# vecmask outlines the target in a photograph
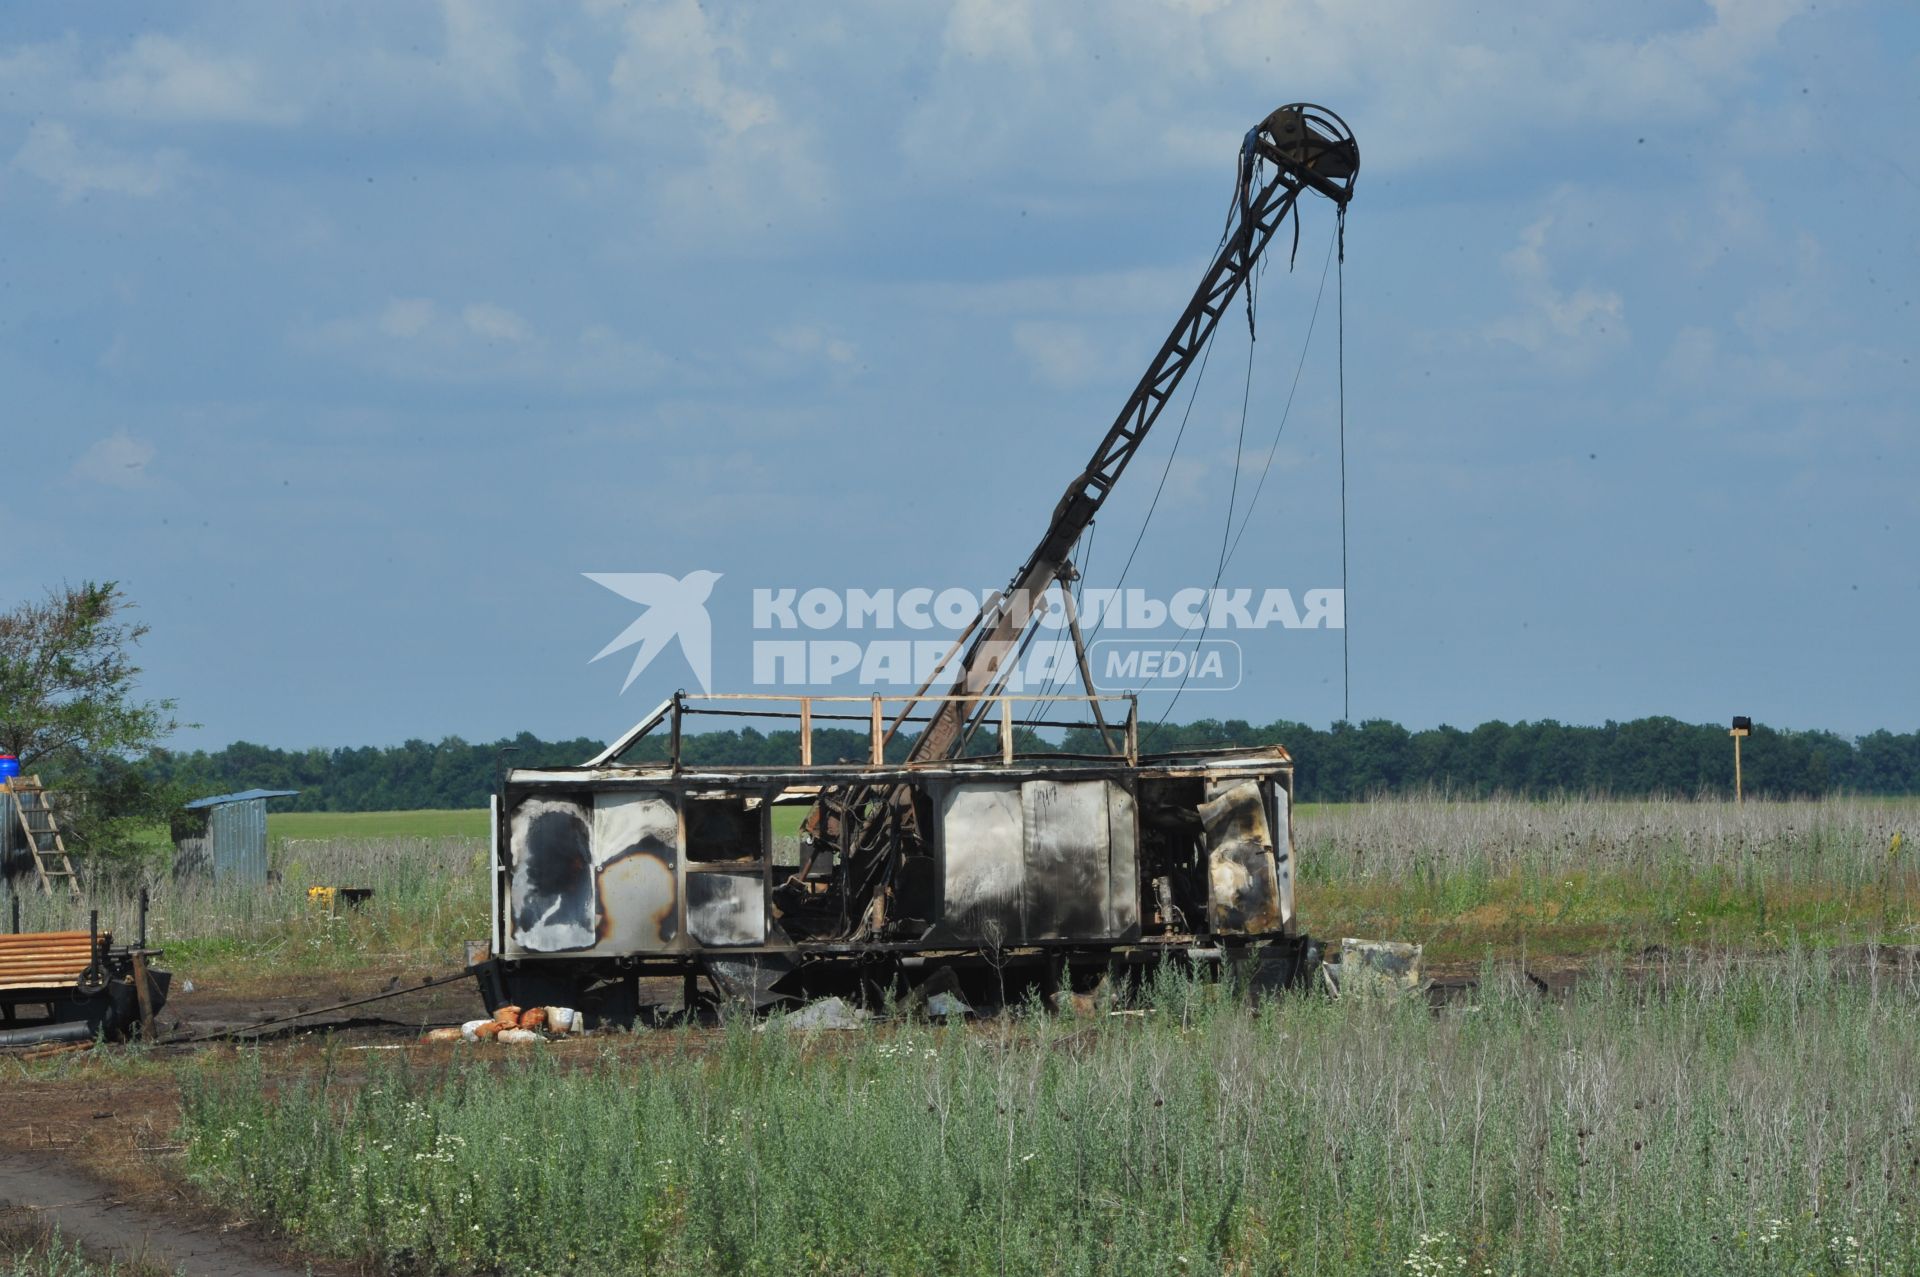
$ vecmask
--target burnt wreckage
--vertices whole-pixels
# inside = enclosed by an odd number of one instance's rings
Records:
[[[885,697],[676,694],[597,757],[578,767],[513,769],[493,801],[492,934],[475,971],[489,1005],[564,1002],[599,1020],[631,1020],[641,976],[682,976],[690,1000],[702,974],[724,995],[761,1003],[838,986],[886,989],[1017,972],[1053,983],[1167,961],[1242,964],[1277,984],[1301,977],[1316,951],[1296,925],[1293,889],[1291,758],[1281,746],[1142,755],[1133,698],[1094,696],[1072,598],[1072,551],[1274,237],[1308,191],[1329,199],[1342,219],[1360,163],[1351,130],[1324,108],[1290,104],[1246,134],[1228,229],[1198,289],[1084,470],[1071,482],[1033,554],[953,644],[959,672],[948,693]],[[800,760],[791,768],[704,767],[681,756],[682,721],[694,714],[787,718],[797,724]],[[1090,695],[1021,696],[1004,687],[1056,582]],[[1107,749],[1096,755],[1015,752],[1015,727],[1074,727],[1060,713],[1088,713]],[[863,761],[815,763],[812,730],[820,722],[865,724],[869,741]],[[808,806],[799,839],[775,840],[772,811],[788,803]],[[666,737],[664,761],[622,762],[643,737]],[[998,732],[998,753],[968,757],[966,748],[983,725]]]

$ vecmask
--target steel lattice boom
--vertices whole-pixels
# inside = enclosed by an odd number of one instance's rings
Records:
[[[950,692],[957,697],[987,693],[1018,645],[1039,600],[1060,575],[1070,553],[1129,464],[1272,239],[1305,191],[1315,191],[1345,210],[1359,166],[1358,146],[1346,124],[1330,111],[1306,103],[1280,107],[1248,133],[1241,152],[1239,186],[1231,219],[1221,246],[1192,297],[1088,463],[1064,493],[1039,544],[1012,579],[1005,595],[976,622],[976,631]],[[941,701],[909,754],[913,762],[952,758],[962,743],[968,711],[964,701]]]

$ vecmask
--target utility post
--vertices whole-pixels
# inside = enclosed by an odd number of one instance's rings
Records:
[[[1750,735],[1752,726],[1750,716],[1733,716],[1730,733],[1734,746],[1735,786],[1736,804],[1743,804],[1743,793],[1741,763],[1741,739]]]

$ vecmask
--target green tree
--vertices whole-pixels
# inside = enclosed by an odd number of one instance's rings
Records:
[[[137,695],[138,668],[131,651],[149,631],[129,617],[133,605],[115,581],[51,588],[45,597],[0,614],[0,748],[16,755],[25,771],[39,774],[63,792],[70,845],[94,854],[121,855],[138,850],[137,830],[165,816],[176,795],[135,763],[178,727],[173,700],[144,700]]]

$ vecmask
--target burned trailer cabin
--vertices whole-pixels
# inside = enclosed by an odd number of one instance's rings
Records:
[[[795,697],[802,759],[787,769],[692,766],[679,755],[680,721],[714,698],[679,695],[589,764],[507,772],[493,808],[491,957],[477,968],[488,1005],[555,1003],[579,1007],[596,1021],[629,1022],[642,1004],[641,979],[678,976],[683,998],[704,978],[714,996],[759,1004],[827,992],[905,992],[937,978],[968,986],[1078,983],[1162,963],[1246,964],[1275,984],[1303,974],[1309,946],[1293,925],[1292,760],[1280,746],[1142,757],[1131,704],[1112,755],[1019,755],[1005,731],[998,756],[888,764],[879,698]],[[811,721],[857,700],[873,733],[866,762],[819,764],[810,759]],[[656,729],[669,738],[665,761],[624,764],[618,758]],[[788,804],[811,809],[798,837],[777,837],[774,812]],[[1087,702],[1087,697],[981,697],[1010,724],[1016,701]]]

